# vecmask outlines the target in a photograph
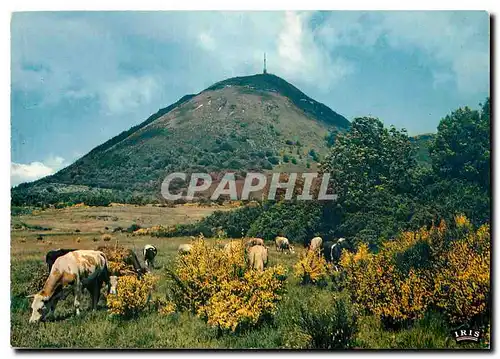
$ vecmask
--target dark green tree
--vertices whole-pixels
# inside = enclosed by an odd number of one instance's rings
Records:
[[[334,211],[327,211],[325,222],[330,220],[329,215],[338,217],[340,211],[342,220],[334,232],[338,234],[375,244],[379,241],[381,237],[387,238],[399,231],[408,220],[413,210],[413,201],[410,196],[417,171],[414,148],[411,144],[405,130],[400,131],[392,127],[387,129],[379,119],[367,117],[354,119],[348,132],[337,135],[330,152],[321,166],[322,171],[330,172],[333,192],[338,195],[338,202]]]
[[[480,185],[486,189],[490,186],[490,102],[489,97],[480,111],[474,110],[467,107],[458,109],[445,117],[439,124],[437,136],[430,146],[430,154],[434,170],[438,176],[444,179],[459,179]]]
[[[354,119],[348,132],[338,135],[335,144],[321,166],[322,171],[330,172],[334,190],[344,204],[351,209],[359,209],[365,207],[367,198],[372,194],[384,190],[394,194],[407,192],[411,186],[414,172],[416,168],[416,162],[414,154],[414,148],[411,144],[405,130],[399,131],[393,127],[387,129],[379,119],[367,117]]]

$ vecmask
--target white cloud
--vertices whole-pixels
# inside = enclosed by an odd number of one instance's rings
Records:
[[[155,79],[149,76],[145,76],[143,77],[131,77],[124,80],[111,83],[108,84],[101,89],[101,95],[104,101],[105,107],[104,112],[116,114],[124,113],[130,110],[149,103],[155,95],[159,88],[159,87]]]
[[[15,162],[11,163],[11,186],[15,186],[21,183],[27,182],[31,182],[36,180],[53,174],[62,168],[66,165],[65,160],[61,157],[58,156],[54,157],[49,157],[46,161],[42,162],[35,161],[28,164],[16,163]]]
[[[323,13],[321,21],[317,21],[317,12],[183,12],[128,13],[62,14],[47,13],[15,14],[12,23],[12,85],[14,89],[39,92],[43,96],[42,105],[68,99],[90,98],[101,104],[104,113],[122,113],[139,107],[150,108],[165,102],[165,89],[177,87],[194,92],[227,77],[258,73],[262,70],[262,56],[266,51],[269,72],[282,76],[300,87],[305,85],[323,92],[338,85],[356,71],[356,59],[344,57],[342,50],[346,47],[372,52],[381,41],[397,51],[418,52],[431,74],[438,74],[435,85],[451,78],[456,87],[464,93],[482,90],[489,85],[489,55],[487,14],[476,12],[354,12],[343,11]],[[124,73],[121,67],[124,62],[138,66],[143,71]],[[155,45],[135,50],[137,41]]]
[[[387,31],[389,42],[395,48],[417,48],[422,50],[440,66],[445,68],[454,75],[458,90],[462,92],[471,92],[484,91],[489,83],[489,36],[489,20],[486,12],[396,12],[384,14],[382,25]]]
[[[316,35],[332,48],[343,46],[352,46],[361,49],[371,51],[379,41],[385,41],[393,50],[409,52],[420,58],[424,66],[428,67],[434,77],[434,86],[452,80],[461,93],[474,93],[487,90],[489,85],[489,20],[486,12],[417,11],[389,12],[365,13],[361,12],[331,13],[325,22],[315,30]]]
[[[309,84],[313,84],[321,90],[325,91],[332,86],[334,86],[346,76],[354,72],[354,65],[340,57],[332,58],[327,48],[314,36],[314,32],[310,29],[308,23],[312,14],[311,12],[304,13],[286,12],[284,25],[279,35],[278,48],[278,52],[281,70],[287,78]]]
[[[298,85],[313,85],[321,90],[335,85],[353,71],[353,65],[338,57],[333,58],[308,25],[312,12],[187,12],[181,13],[159,12],[146,15],[137,13],[83,16],[46,13],[23,15],[16,14],[12,24],[13,44],[12,68],[13,88],[39,92],[43,97],[43,104],[57,102],[66,98],[77,100],[84,98],[98,100],[105,114],[121,113],[139,106],[161,102],[163,91],[155,95],[154,91],[169,86],[181,76],[183,85],[193,83],[192,92],[225,78],[261,72],[263,52],[267,52],[269,72],[285,77]],[[144,73],[122,73],[120,66],[125,62],[133,63],[141,60],[137,55],[150,59],[152,66]],[[135,48],[130,47],[129,39],[151,42],[155,42],[154,54],[149,55],[141,48],[140,53],[134,54]],[[33,70],[25,64],[34,64],[41,68]],[[176,46],[175,57],[169,50],[171,46]],[[169,65],[173,61],[177,61],[175,66]]]
[[[210,51],[214,51],[216,47],[214,39],[211,35],[205,32],[201,32],[203,33],[200,33],[198,39],[200,46],[206,50]]]
[[[432,73],[433,79],[433,86],[434,88],[438,88],[441,86],[448,86],[450,82],[454,82],[454,76],[452,73],[445,71],[435,71]]]

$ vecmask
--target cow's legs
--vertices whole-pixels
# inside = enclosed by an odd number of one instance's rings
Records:
[[[74,305],[76,313],[76,315],[80,315],[80,301],[79,299],[83,289],[82,286],[81,282],[78,280],[77,280],[74,286]]]
[[[48,304],[49,311],[46,317],[47,318],[49,318],[54,317],[55,313],[55,309],[59,299],[63,298],[63,291],[62,287],[58,287],[55,291],[54,295],[53,295]]]
[[[92,310],[96,310],[97,309],[97,305],[100,297],[100,293],[101,281],[99,280],[95,280],[95,281],[92,285]]]

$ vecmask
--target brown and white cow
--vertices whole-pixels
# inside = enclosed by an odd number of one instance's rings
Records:
[[[63,288],[73,284],[74,292],[74,305],[77,316],[80,314],[80,297],[84,288],[87,288],[91,294],[92,300],[92,309],[96,309],[100,294],[100,289],[104,281],[108,284],[108,293],[110,289],[109,273],[107,266],[107,260],[103,252],[91,250],[77,250],[68,253],[56,259],[52,267],[49,275],[42,289],[37,293],[28,297],[33,297],[32,312],[30,323],[34,323],[45,319],[48,314],[54,311],[58,300],[63,297]]]
[[[280,252],[291,253],[295,253],[294,251],[294,247],[290,244],[288,239],[285,237],[278,236],[275,238],[276,250],[276,251]]]
[[[264,246],[256,245],[249,248],[248,253],[248,264],[249,268],[259,271],[263,271],[268,261],[268,249]]]

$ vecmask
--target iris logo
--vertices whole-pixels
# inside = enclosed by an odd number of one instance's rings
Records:
[[[463,329],[461,330],[457,330],[452,333],[454,337],[457,342],[470,341],[478,342],[480,337],[480,332],[479,330],[471,329]]]

